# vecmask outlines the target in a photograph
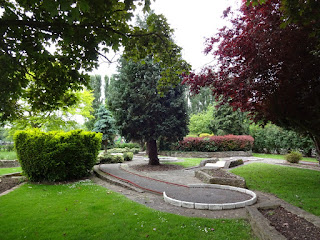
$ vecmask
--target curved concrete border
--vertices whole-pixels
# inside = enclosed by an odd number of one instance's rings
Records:
[[[214,184],[193,184],[191,185],[187,185],[191,188],[216,188],[230,190],[241,192],[249,195],[253,197],[245,201],[232,203],[216,204],[203,203],[187,202],[171,198],[167,196],[165,192],[163,192],[164,201],[173,205],[181,207],[198,209],[205,210],[222,210],[240,208],[247,206],[253,205],[257,200],[257,195],[252,191],[242,188],[235,187],[231,186]]]

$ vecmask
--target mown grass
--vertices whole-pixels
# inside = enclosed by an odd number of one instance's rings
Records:
[[[0,151],[0,160],[13,160],[17,159],[17,157],[16,152],[12,151],[13,152],[4,151]]]
[[[253,153],[253,155],[254,157],[267,158],[280,159],[285,160],[285,155],[275,154],[267,154]],[[318,160],[316,158],[304,157],[303,156],[302,161],[313,162],[318,162]]]
[[[22,171],[21,167],[14,167],[10,168],[0,168],[0,176],[3,175],[11,173],[20,172]]]
[[[187,168],[188,167],[198,166],[202,160],[204,160],[207,158],[178,158],[184,161],[180,162],[171,162],[167,164],[173,164],[182,166]]]
[[[245,178],[248,188],[254,190],[258,190],[264,192],[271,193],[282,199],[315,215],[320,216],[320,207],[319,203],[320,195],[320,190],[319,186],[320,182],[320,172],[312,170],[289,167],[260,163],[253,163],[231,170],[231,172]]]
[[[2,240],[10,239],[74,239],[78,240],[103,239],[180,239],[232,239],[236,240],[243,239],[254,239],[249,223],[245,220],[192,218],[156,211],[129,200],[123,196],[96,185],[89,181],[84,181],[76,183],[63,185],[44,185],[26,184],[5,196],[0,197],[0,234]]]

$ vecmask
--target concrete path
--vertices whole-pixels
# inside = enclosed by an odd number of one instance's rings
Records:
[[[103,177],[106,178],[113,178],[118,180],[117,184],[125,183],[140,189],[160,195],[163,195],[165,201],[174,205],[188,208],[205,209],[215,210],[240,208],[254,204],[258,198],[254,192],[248,190],[230,186],[209,184],[205,184],[195,177],[194,170],[190,169],[177,170],[157,171],[138,172],[129,167],[128,165],[136,165],[147,164],[147,159],[140,157],[135,157],[132,161],[125,164],[102,164],[95,167],[95,171],[98,176],[102,173],[110,177]],[[167,158],[163,161],[170,161],[171,159]]]

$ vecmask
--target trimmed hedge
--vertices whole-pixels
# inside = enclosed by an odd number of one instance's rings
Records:
[[[88,132],[80,130],[74,130],[69,132],[55,131],[46,133],[34,128],[33,130],[17,131],[14,137],[14,142],[18,158],[24,174],[32,181],[54,181],[61,181],[78,179],[89,175],[90,171],[96,162],[101,143],[102,137],[101,133]]]
[[[253,145],[254,141],[253,137],[245,135],[238,136],[232,135],[226,135],[224,136],[200,137],[186,137],[175,145],[173,150],[182,151],[189,151],[210,152],[233,151],[247,151],[252,150]]]

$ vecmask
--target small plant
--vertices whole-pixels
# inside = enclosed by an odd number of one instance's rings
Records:
[[[133,157],[133,153],[131,152],[127,152],[123,154],[124,161],[132,161]]]
[[[100,158],[98,158],[101,164],[104,163],[122,163],[124,162],[124,158],[123,154],[111,155],[113,154],[106,153],[108,154],[103,154],[98,157]]]
[[[302,155],[301,153],[296,151],[292,151],[292,152],[286,155],[285,158],[288,162],[293,163],[300,163],[298,162],[302,159]]]

